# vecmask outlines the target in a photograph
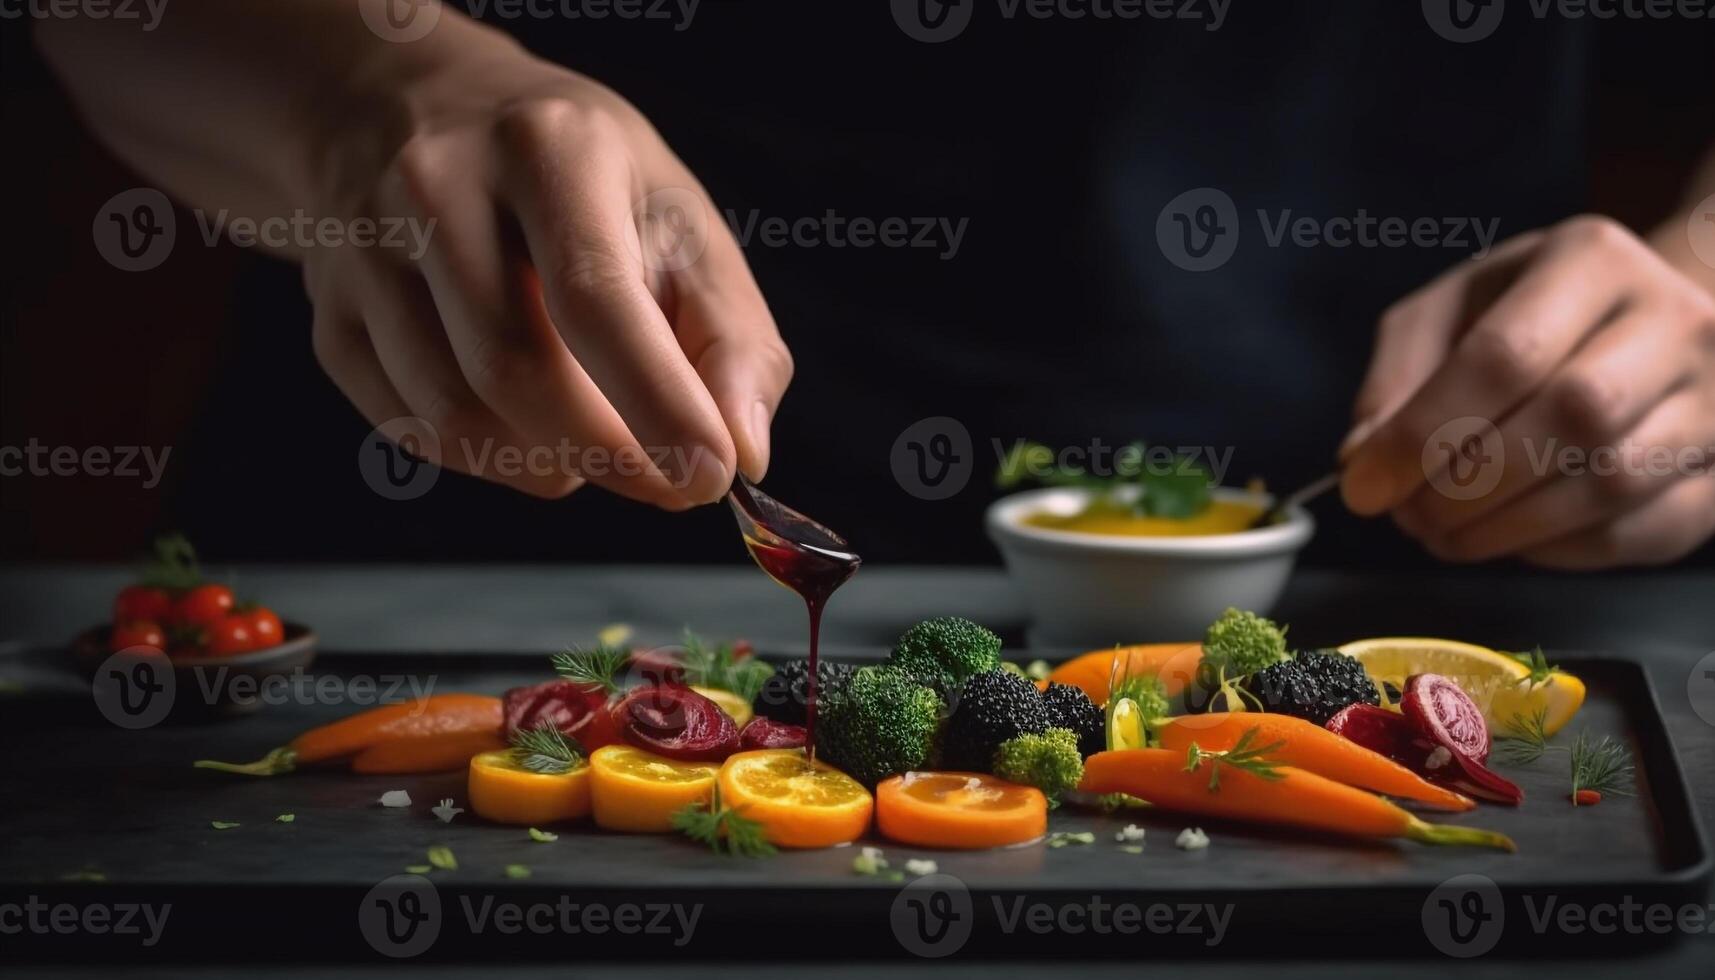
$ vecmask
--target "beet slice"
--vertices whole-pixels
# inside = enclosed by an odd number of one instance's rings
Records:
[[[1401,705],[1404,715],[1434,741],[1479,763],[1487,762],[1491,747],[1491,738],[1481,710],[1453,680],[1437,674],[1418,674],[1407,679]]]
[[[643,683],[649,685],[682,685],[686,682],[682,650],[673,646],[635,651],[632,655],[629,666],[631,673]]]
[[[1414,723],[1400,714],[1378,706],[1359,703],[1350,705],[1335,714],[1326,724],[1327,729],[1371,750],[1403,764],[1416,753],[1411,748],[1413,742],[1422,736]]]
[[[631,692],[612,707],[612,715],[626,741],[636,746],[663,756],[683,761],[720,761],[738,749],[739,734],[733,720],[715,702],[685,686],[668,684],[641,687]]]
[[[1518,805],[1524,797],[1519,787],[1453,748],[1440,746],[1410,718],[1377,706],[1356,703],[1336,714],[1324,727],[1368,749],[1384,755],[1430,781],[1473,797],[1510,805]]]
[[[739,750],[744,751],[756,749],[801,748],[807,744],[807,733],[804,727],[759,716],[752,719],[739,734]]]
[[[575,736],[588,725],[594,715],[605,707],[608,696],[600,688],[566,679],[557,679],[535,685],[510,689],[503,696],[503,729],[506,734],[536,728],[545,722],[550,723],[563,734]]]

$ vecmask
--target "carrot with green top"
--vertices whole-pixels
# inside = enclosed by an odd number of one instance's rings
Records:
[[[486,732],[498,740],[503,721],[502,700],[489,696],[453,692],[375,708],[301,734],[286,746],[274,749],[256,762],[239,764],[205,760],[194,762],[195,767],[255,776],[270,776],[293,771],[298,766],[355,756],[382,743]]]
[[[1280,744],[1269,756],[1276,763],[1301,769],[1352,786],[1453,811],[1465,811],[1476,807],[1471,798],[1433,784],[1385,756],[1302,718],[1283,714],[1248,712],[1222,712],[1169,718],[1155,728],[1161,748],[1184,753],[1194,744],[1216,752],[1231,749],[1252,729],[1258,742]]]
[[[1131,749],[1101,752],[1087,759],[1080,791],[1097,794],[1122,793],[1141,798],[1165,810],[1369,838],[1406,838],[1427,844],[1485,846],[1513,852],[1517,846],[1505,835],[1480,829],[1428,823],[1380,797],[1307,771],[1274,764],[1266,756],[1278,746],[1255,746],[1254,732],[1225,752],[1211,752],[1194,746],[1183,753],[1165,749]]]

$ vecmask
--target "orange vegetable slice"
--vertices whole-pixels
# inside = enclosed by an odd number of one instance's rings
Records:
[[[504,748],[505,743],[496,732],[478,731],[403,738],[378,743],[360,751],[351,761],[352,772],[363,774],[404,774],[455,771],[466,766],[474,755]]]
[[[873,797],[858,781],[828,765],[807,759],[802,749],[764,749],[738,753],[725,760],[718,777],[723,804],[762,824],[769,842],[779,847],[798,848],[828,847],[856,840],[867,829],[873,810]]]
[[[480,817],[502,824],[532,826],[574,819],[587,815],[591,808],[591,766],[587,763],[563,774],[534,772],[521,767],[510,749],[482,753],[469,760],[468,793],[471,807]]]
[[[1105,704],[1116,658],[1124,656],[1117,674],[1154,675],[1160,679],[1168,697],[1177,696],[1196,676],[1196,670],[1202,654],[1200,642],[1131,645],[1089,652],[1062,663],[1050,673],[1049,682],[1079,686],[1098,706]]]
[[[990,775],[964,772],[911,772],[882,781],[876,789],[876,819],[881,834],[894,841],[915,846],[961,849],[989,848],[1029,842],[1047,834],[1047,800],[1041,790],[1004,781]]]
[[[672,814],[687,805],[709,801],[715,785],[719,766],[708,762],[684,762],[663,757],[629,745],[609,745],[596,750],[590,757],[590,790],[593,814],[597,825],[610,830],[650,833],[672,832]]]

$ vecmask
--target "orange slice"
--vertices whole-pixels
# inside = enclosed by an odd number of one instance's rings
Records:
[[[936,848],[981,849],[1023,843],[1042,837],[1047,831],[1047,799],[1038,789],[1003,781],[991,775],[961,772],[911,772],[882,781],[876,789],[876,813],[878,828],[884,837],[905,844]]]
[[[499,823],[513,825],[532,826],[579,818],[591,812],[590,767],[587,763],[563,774],[533,772],[520,766],[511,749],[481,753],[469,760],[468,791],[471,808],[481,817]]]
[[[723,805],[762,824],[770,843],[780,847],[811,848],[832,846],[853,841],[867,829],[873,809],[873,798],[861,784],[834,767],[807,759],[802,749],[766,749],[738,753],[728,758],[718,774]]]
[[[718,769],[714,763],[672,760],[629,745],[616,744],[599,748],[590,757],[592,806],[595,822],[603,828],[620,831],[652,833],[672,832],[672,814],[689,804],[705,802],[712,796]]]

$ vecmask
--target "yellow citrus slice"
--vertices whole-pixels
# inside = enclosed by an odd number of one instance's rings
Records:
[[[1515,657],[1484,647],[1459,641],[1424,637],[1389,637],[1355,641],[1341,646],[1338,650],[1360,661],[1373,679],[1402,689],[1406,678],[1417,673],[1436,673],[1453,679],[1482,708],[1493,733],[1501,737],[1514,731],[1516,718],[1530,718],[1539,712],[1543,713],[1545,733],[1551,735],[1565,725],[1581,707],[1586,693],[1583,683],[1571,675],[1556,670],[1543,679],[1532,682],[1530,668]]]
[[[735,693],[724,689],[699,686],[692,686],[692,690],[710,699],[727,714],[731,717],[738,728],[742,729],[753,717],[753,710],[751,704]]]
[[[509,749],[478,754],[470,760],[468,772],[468,791],[471,807],[480,817],[499,823],[524,826],[533,826],[582,817],[590,812],[590,767],[586,763],[566,773],[539,773],[523,768]]]
[[[673,813],[689,804],[706,802],[712,794],[718,769],[713,763],[672,760],[629,745],[615,744],[598,749],[590,756],[592,810],[596,824],[606,829],[633,832],[671,832]]]
[[[873,809],[872,796],[860,783],[833,767],[807,759],[801,749],[766,749],[738,753],[728,758],[720,770],[719,781],[723,805],[762,825],[771,844],[792,848],[828,847],[856,840],[867,829]]]

